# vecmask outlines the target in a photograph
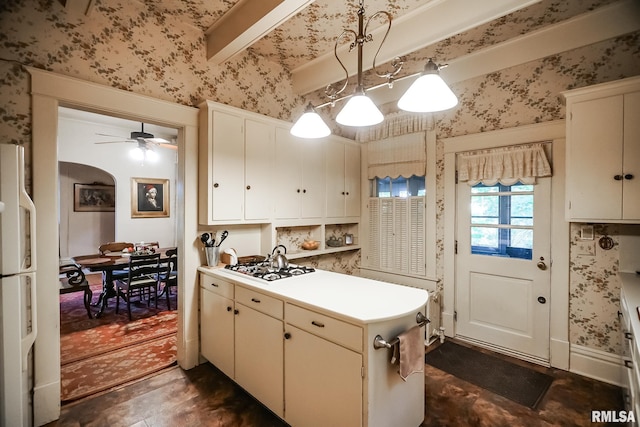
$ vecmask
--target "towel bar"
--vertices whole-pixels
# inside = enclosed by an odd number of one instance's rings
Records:
[[[394,346],[399,342],[399,338],[396,337],[390,341],[384,340],[382,336],[378,335],[374,338],[373,346],[375,350],[385,348],[391,349]],[[416,313],[416,322],[420,328],[431,321],[421,312]]]

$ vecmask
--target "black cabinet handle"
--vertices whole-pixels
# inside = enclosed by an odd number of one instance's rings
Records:
[[[214,188],[218,188],[219,186],[219,184],[218,183],[214,183],[213,186]]]
[[[249,186],[248,184],[246,187],[247,190],[250,190],[251,188],[250,184]]]
[[[300,193],[302,191],[299,189],[297,189],[297,193]]]
[[[291,334],[288,332],[287,331],[284,335],[285,340],[286,339],[290,339],[291,338]]]
[[[229,313],[232,309],[232,307],[228,306],[227,309],[227,310]]]
[[[630,360],[625,360],[624,363],[625,367],[630,368],[628,369],[633,369],[633,362]]]
[[[615,180],[619,181],[623,179],[623,176],[618,174],[619,175],[615,175],[614,177],[614,181]]]
[[[239,310],[237,309],[235,309],[234,312],[235,315],[239,314]]]
[[[260,303],[261,301],[259,299],[253,298],[250,300],[255,303]]]
[[[308,191],[305,189],[303,189],[303,193],[306,193]]]
[[[632,174],[625,174],[624,177],[626,180],[630,180],[634,178],[634,175]]]
[[[312,321],[311,324],[317,327],[324,328],[325,326],[324,324],[316,321]]]

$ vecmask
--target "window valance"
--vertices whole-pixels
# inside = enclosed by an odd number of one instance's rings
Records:
[[[402,176],[407,178],[413,175],[422,176],[426,174],[426,136],[424,132],[414,133],[371,142],[367,143],[368,165],[368,179],[381,178],[388,177],[395,178]]]
[[[494,149],[458,153],[458,180],[467,183],[471,186],[481,183],[488,185],[494,185],[499,182],[504,185],[512,185],[518,182],[525,184],[535,184],[537,177],[552,176],[552,171],[544,147],[544,143],[531,144],[498,148]]]

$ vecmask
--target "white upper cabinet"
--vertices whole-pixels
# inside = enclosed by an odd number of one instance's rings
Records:
[[[640,78],[636,77],[599,85],[564,92],[567,102],[567,178],[566,211],[567,220],[579,222],[611,222],[630,223],[640,221],[640,120]]]
[[[275,133],[275,184],[272,192],[275,202],[275,218],[280,219],[318,218],[323,217],[325,182],[324,171],[325,163],[324,140],[320,139],[302,139],[291,135],[288,129],[277,127]]]
[[[326,216],[330,218],[351,217],[356,217],[360,215],[360,146],[333,139],[329,139],[326,145],[327,160],[326,165]]]
[[[201,106],[200,150],[199,155],[200,193],[200,222],[204,224],[255,222],[269,222],[272,212],[271,197],[274,137],[274,125],[265,121],[255,120],[233,110],[214,109],[207,103]]]

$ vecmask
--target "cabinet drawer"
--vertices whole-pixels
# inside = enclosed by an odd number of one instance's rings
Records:
[[[248,289],[240,286],[238,286],[236,290],[236,294],[235,298],[237,302],[261,312],[276,318],[281,319],[283,318],[283,301]]]
[[[362,339],[363,333],[362,328],[333,318],[328,316],[311,311],[291,304],[285,304],[285,321],[290,324],[298,327],[311,333],[341,345],[360,352],[362,351]]]
[[[200,274],[201,288],[209,290],[227,298],[234,299],[234,285],[231,283],[218,278],[215,278],[206,274]]]

